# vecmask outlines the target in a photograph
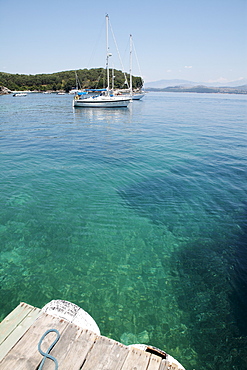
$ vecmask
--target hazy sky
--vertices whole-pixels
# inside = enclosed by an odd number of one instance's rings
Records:
[[[145,82],[176,78],[200,82],[231,81],[247,77],[247,0],[82,0],[0,0],[0,71],[4,72],[25,74],[52,73],[57,71],[101,67],[105,67],[105,15],[109,13],[110,21],[125,70],[129,70],[129,33],[133,35],[134,44],[140,67],[133,58],[133,75],[142,75]],[[109,43],[112,54],[111,61],[116,69],[122,69],[110,31]]]

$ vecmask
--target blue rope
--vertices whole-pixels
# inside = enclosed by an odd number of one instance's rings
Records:
[[[45,362],[46,358],[48,358],[53,361],[54,361],[55,365],[55,370],[59,369],[58,368],[58,361],[53,356],[49,355],[49,353],[55,345],[59,339],[60,337],[60,336],[59,332],[55,329],[50,329],[46,331],[41,338],[38,344],[38,349],[41,355],[44,356],[44,357],[41,362],[39,367],[38,370],[40,370],[42,369]],[[47,351],[48,352],[43,352],[41,348],[41,344],[47,334],[51,332],[55,332],[57,334],[57,338],[54,341],[49,347]]]

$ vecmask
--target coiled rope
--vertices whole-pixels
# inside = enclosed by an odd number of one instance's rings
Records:
[[[38,370],[42,370],[43,366],[45,362],[46,358],[48,358],[53,361],[54,361],[55,365],[55,370],[59,369],[58,368],[58,362],[55,357],[54,358],[51,354],[50,356],[49,353],[58,341],[60,337],[58,330],[54,329],[50,329],[46,331],[41,338],[38,344],[38,349],[41,355],[44,356],[44,357],[41,362],[39,367]],[[44,339],[49,332],[54,332],[58,335],[57,336],[53,343],[51,344],[46,352],[43,352],[41,348],[41,344]]]

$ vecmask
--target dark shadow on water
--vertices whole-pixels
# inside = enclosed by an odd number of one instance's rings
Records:
[[[173,259],[178,261],[178,270],[180,277],[180,287],[175,294],[179,305],[180,309],[189,314],[190,320],[191,342],[196,352],[199,354],[200,368],[209,369],[235,369],[242,370],[246,369],[247,363],[247,338],[243,329],[246,324],[246,320],[244,316],[244,307],[246,302],[240,307],[238,298],[236,300],[237,290],[232,291],[233,270],[229,268],[231,259],[234,254],[234,248],[219,242],[208,242],[198,239],[185,244],[183,248],[175,253]],[[239,321],[245,320],[239,326]]]
[[[142,217],[146,217],[156,224],[162,224],[167,226],[170,231],[177,226],[181,225],[188,215],[183,214],[186,203],[192,202],[197,192],[197,187],[187,180],[183,178],[166,175],[162,175],[160,176],[154,176],[146,178],[125,188],[118,191],[119,195],[124,199],[125,203]]]
[[[247,203],[245,202],[243,206],[244,207],[243,218],[238,222],[240,233],[238,238],[236,241],[235,257],[234,272],[233,287],[233,291],[230,296],[231,303],[233,311],[235,315],[237,324],[241,335],[243,336],[247,336]]]
[[[218,226],[215,220],[222,204],[227,208],[231,206],[218,189],[209,183],[206,189],[201,180],[195,180],[188,176],[187,172],[180,171],[178,174],[171,173],[147,177],[138,182],[134,183],[129,186],[119,190],[119,194],[127,205],[142,217],[145,217],[155,224],[163,225],[174,234],[184,237],[190,237],[193,235],[202,235],[211,239],[215,234],[219,233]]]
[[[145,217],[155,224],[162,225],[181,240],[180,247],[173,252],[172,261],[177,261],[177,270],[179,274],[179,283],[174,290],[174,294],[181,310],[187,313],[190,318],[188,323],[191,333],[191,343],[198,354],[201,368],[206,369],[232,369],[243,370],[247,368],[247,256],[246,241],[247,231],[245,218],[238,215],[234,220],[232,205],[227,198],[227,194],[218,200],[221,194],[217,189],[208,187],[204,194],[193,181],[180,175],[174,176],[165,175],[149,177],[124,189],[119,190],[120,195],[127,205],[141,217]],[[212,208],[206,198],[208,194],[213,206]],[[226,228],[230,219],[232,231]],[[215,204],[225,208],[221,209],[213,208]],[[166,260],[162,265],[166,269]],[[202,199],[206,200],[202,204]]]

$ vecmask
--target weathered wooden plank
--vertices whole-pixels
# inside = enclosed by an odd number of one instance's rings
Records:
[[[38,350],[38,344],[40,339],[45,332],[50,329],[56,329],[59,331],[60,335],[68,324],[69,323],[57,318],[53,317],[49,315],[42,313],[39,317],[33,324],[25,333],[21,340],[17,342],[15,346],[10,350],[0,363],[0,370],[12,369],[19,370],[32,370],[36,369],[43,358]],[[45,352],[53,341],[56,336],[55,333],[49,333],[42,343],[41,348]]]
[[[126,358],[129,352],[127,347],[115,341],[105,337],[101,336],[99,338],[98,336],[94,345],[86,358],[82,368],[84,370],[92,370],[120,369]]]
[[[149,365],[148,363],[148,368],[146,369],[151,370],[158,370],[160,369],[161,361],[162,363],[162,358],[157,356],[153,354],[152,354],[150,358]]]
[[[161,364],[160,365],[159,370],[168,370],[169,369],[168,366],[169,364],[167,360],[162,360]]]
[[[35,308],[31,306],[24,303],[20,303],[10,314],[6,316],[2,322],[0,324],[0,345],[5,339],[28,314],[28,313],[34,309]]]
[[[143,370],[148,368],[148,365],[150,361],[151,354],[135,348],[134,347],[130,347],[128,355],[121,369],[122,370],[132,370],[141,369]]]
[[[61,362],[60,361],[60,366],[61,370],[73,370],[80,369],[88,353],[91,349],[94,344],[95,341],[97,336],[96,334],[87,330],[82,330],[76,338],[71,349],[67,354],[66,358]]]
[[[13,315],[9,315],[5,318],[8,319],[5,323],[1,322],[0,329],[2,335],[2,325],[3,323],[3,335],[5,337],[0,346],[0,362],[4,357],[24,334],[29,328],[41,313],[42,312],[38,309],[25,304],[20,304],[22,305],[17,306]]]
[[[73,324],[69,324],[65,329],[56,345],[50,353],[53,356],[57,359],[60,370],[66,370],[70,369],[75,370],[80,368],[88,352],[92,347],[96,339],[97,335],[90,331],[81,328]],[[54,362],[47,360],[46,361],[43,367],[43,370],[54,370]]]
[[[171,365],[169,361],[167,360],[162,360],[159,370],[171,370],[171,366],[169,365]]]
[[[170,361],[163,359],[158,370],[178,370],[182,368],[180,367],[174,362],[173,363]]]
[[[50,329],[57,329],[60,334],[60,338],[50,353],[58,362],[60,370],[138,370],[178,370],[184,369],[177,361],[170,356],[168,360],[137,348],[127,346],[108,338],[96,334],[92,332],[60,318],[47,314],[38,309],[24,303],[22,303],[6,317],[0,325],[0,370],[6,370],[10,369],[21,370],[33,370],[37,369],[43,358],[38,349],[38,343],[45,332]],[[53,342],[56,337],[56,333],[49,333],[44,339],[41,346],[42,350],[46,352],[48,348]],[[48,359],[46,359],[42,370],[54,370],[54,362]]]

